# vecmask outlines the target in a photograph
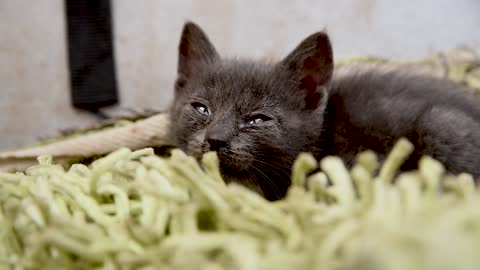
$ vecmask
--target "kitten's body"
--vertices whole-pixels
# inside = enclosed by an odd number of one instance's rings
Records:
[[[330,147],[327,152],[332,155],[339,155],[350,162],[359,151],[370,149],[380,154],[386,154],[400,137],[407,137],[415,146],[415,151],[403,168],[408,169],[415,167],[419,158],[423,155],[429,155],[443,162],[451,173],[469,172],[480,178],[480,103],[477,97],[451,82],[398,70],[389,70],[380,66],[363,68],[360,66],[340,74],[333,79],[329,100],[325,116],[325,128]]]
[[[480,176],[480,104],[473,96],[445,81],[379,68],[362,67],[333,73],[333,58],[328,36],[323,33],[316,33],[304,40],[295,50],[279,63],[267,63],[221,59],[205,35],[196,25],[190,23],[185,26],[179,48],[179,65],[174,104],[171,112],[174,120],[171,133],[178,147],[197,157],[210,150],[218,151],[223,175],[229,181],[257,183],[268,199],[283,197],[289,184],[291,164],[300,152],[311,152],[319,159],[327,155],[339,155],[349,163],[359,151],[371,149],[382,155],[388,152],[396,141],[401,137],[409,138],[416,146],[416,151],[404,168],[411,168],[422,155],[430,155],[442,161],[450,172],[470,172],[476,177]]]

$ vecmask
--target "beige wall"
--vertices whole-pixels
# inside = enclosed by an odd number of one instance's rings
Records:
[[[389,57],[415,57],[435,51],[459,46],[480,44],[480,0],[430,0],[408,1],[380,0],[210,0],[112,0],[114,9],[116,62],[122,104],[107,111],[114,114],[125,108],[139,109],[143,108],[164,109],[171,100],[171,91],[176,65],[176,48],[180,30],[184,21],[190,19],[199,23],[208,33],[221,53],[229,55],[276,58],[285,54],[303,37],[326,26],[332,37],[337,58],[349,55],[367,54]],[[0,0],[0,150],[30,143],[38,138],[54,134],[60,129],[82,127],[96,121],[94,116],[76,111],[70,107],[65,38],[65,20],[62,0]]]

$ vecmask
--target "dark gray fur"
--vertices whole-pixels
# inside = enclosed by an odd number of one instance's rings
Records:
[[[477,98],[449,82],[428,77],[379,68],[360,68],[333,76],[333,53],[327,34],[322,32],[315,33],[305,39],[281,62],[273,63],[221,58],[202,30],[196,25],[190,22],[185,24],[179,46],[178,78],[175,87],[175,99],[171,108],[172,122],[172,137],[179,148],[198,158],[207,151],[216,150],[220,158],[222,174],[227,180],[258,185],[268,199],[277,199],[283,197],[290,183],[290,171],[293,161],[300,152],[311,152],[319,159],[327,155],[340,155],[350,164],[355,155],[364,149],[372,149],[383,157],[400,137],[406,137],[415,144],[415,152],[402,169],[412,169],[422,155],[429,155],[442,161],[451,173],[470,172],[476,177],[480,177],[480,103]],[[259,123],[247,124],[256,119]]]

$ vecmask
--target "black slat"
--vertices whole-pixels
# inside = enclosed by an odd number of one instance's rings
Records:
[[[116,84],[114,53],[112,39],[112,31],[113,31],[110,0],[66,0],[66,4],[69,60],[72,105],[78,108],[97,112],[100,108],[111,105],[118,103],[117,82]]]

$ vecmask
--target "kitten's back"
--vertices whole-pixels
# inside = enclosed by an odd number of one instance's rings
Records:
[[[355,152],[371,148],[381,153],[386,153],[398,138],[407,137],[415,144],[416,150],[407,166],[414,166],[423,153],[432,156],[445,163],[448,170],[454,173],[466,171],[480,178],[480,100],[468,90],[448,81],[399,69],[395,70],[381,65],[355,65],[338,71],[333,80],[327,116],[331,125],[333,138],[335,145],[334,154],[344,155],[349,159],[353,158]]]

